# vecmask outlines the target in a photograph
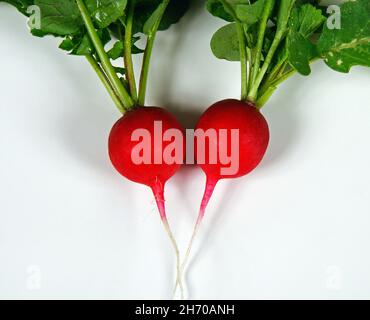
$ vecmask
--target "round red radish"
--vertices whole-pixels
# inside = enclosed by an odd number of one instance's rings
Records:
[[[263,116],[255,106],[251,103],[232,99],[228,99],[216,103],[207,109],[201,117],[196,127],[195,138],[195,154],[198,164],[206,174],[207,178],[206,187],[201,204],[197,221],[184,259],[181,268],[181,274],[186,265],[193,243],[204,215],[207,206],[218,181],[222,179],[237,178],[246,175],[256,168],[263,158],[266,152],[269,142],[269,130],[267,122]],[[226,167],[220,160],[220,153],[231,155],[233,142],[237,147],[238,151],[236,159],[237,164],[236,171],[226,174],[221,170]],[[206,133],[210,130],[216,131],[218,136],[209,138]],[[237,131],[238,135],[237,141],[232,141],[232,130]],[[221,130],[227,133],[227,139],[220,140]],[[199,141],[199,135],[205,134],[202,139],[203,145]],[[203,151],[202,159],[200,162],[200,156],[198,148]]]
[[[165,207],[164,188],[166,183],[179,169],[182,163],[183,158],[179,161],[174,162],[166,161],[166,147],[174,143],[176,150],[184,150],[184,130],[176,119],[168,112],[162,108],[154,107],[137,107],[125,113],[123,117],[113,126],[109,138],[109,154],[112,164],[121,175],[132,181],[148,186],[152,189],[163,224],[175,250],[177,262],[177,281],[182,289],[180,274],[180,259],[178,247],[168,223]],[[140,143],[143,153],[149,151],[149,160],[142,163],[138,162],[135,155],[135,151],[138,147]],[[166,134],[172,130],[176,132],[179,139],[173,139],[165,138]],[[138,141],[137,137],[142,133],[142,140]],[[157,131],[157,125],[162,129]],[[144,136],[149,137],[145,140]]]
[[[205,132],[210,129],[214,129],[218,133],[223,129],[227,129],[227,145],[220,145],[219,135],[217,140],[206,139],[205,149],[206,161],[198,164],[206,174],[209,179],[217,180],[229,178],[235,178],[243,176],[247,174],[256,168],[263,158],[267,149],[269,141],[269,130],[267,122],[263,116],[253,104],[232,99],[228,99],[216,103],[204,112],[195,129],[201,129]],[[216,154],[223,152],[231,153],[232,140],[231,129],[238,130],[239,141],[237,145],[239,150],[238,163],[238,170],[232,174],[223,174],[221,169],[225,167],[219,160],[214,164],[209,163],[209,152],[213,152]]]
[[[155,136],[159,134],[154,132],[155,122],[161,122],[162,133],[170,129],[176,129],[183,134],[183,128],[175,118],[168,112],[164,109],[156,107],[137,107],[132,110],[127,112],[112,128],[109,139],[109,155],[112,163],[118,172],[129,180],[155,188],[159,185],[164,185],[176,172],[180,168],[181,163],[168,164],[163,159],[163,150],[173,141],[163,141],[163,134],[160,138],[161,146],[159,150],[154,147],[158,146],[159,141],[155,141]],[[146,130],[150,136],[150,141],[141,141],[142,146],[150,150],[150,163],[146,163],[138,164],[133,161],[133,151],[139,142],[133,139],[134,132],[138,130]],[[161,163],[154,163],[154,156],[155,152],[159,152],[162,159]],[[182,135],[181,148],[184,144],[184,136]]]
[[[267,121],[255,106],[251,103],[233,99],[228,99],[217,102],[207,109],[201,117],[196,127],[197,131],[206,132],[209,130],[215,130],[217,134],[217,139],[204,139],[205,162],[199,162],[198,147],[195,148],[195,155],[199,165],[205,173],[207,177],[207,183],[199,214],[198,224],[204,215],[206,208],[218,181],[222,179],[237,178],[246,175],[256,168],[263,158],[266,152],[269,142],[269,130]],[[233,130],[238,132],[238,141],[236,141],[236,145],[238,151],[237,164],[237,170],[231,174],[225,174],[222,170],[226,165],[221,163],[219,156],[222,153],[230,155],[232,152],[231,147],[235,141],[232,141],[233,137],[232,132]],[[227,143],[220,144],[220,134],[221,130],[226,130],[227,138]],[[210,163],[211,154],[217,155],[216,162]],[[197,135],[195,138],[195,145],[198,146]]]

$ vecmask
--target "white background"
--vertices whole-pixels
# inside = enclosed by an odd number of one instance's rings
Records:
[[[68,56],[57,48],[57,39],[39,39],[30,36],[24,18],[11,7],[0,3],[0,298],[72,298],[105,299],[170,298],[174,280],[175,263],[172,248],[163,229],[149,189],[125,180],[114,171],[107,157],[107,138],[111,127],[120,115],[84,58]],[[282,85],[263,111],[271,127],[271,144],[263,163],[255,172],[244,178],[220,183],[211,202],[198,239],[186,278],[190,298],[199,299],[316,298],[370,298],[370,69],[355,67],[349,76],[333,72],[322,63],[315,63],[311,77],[295,76]],[[176,114],[186,126],[192,127],[203,110],[218,99],[239,96],[239,65],[214,59],[209,48],[210,37],[223,22],[212,17],[199,5],[177,25],[159,36],[155,49],[148,100],[149,104],[165,106]],[[167,200],[169,219],[183,252],[195,221],[204,183],[204,175],[199,169],[189,167],[184,169],[168,183]]]

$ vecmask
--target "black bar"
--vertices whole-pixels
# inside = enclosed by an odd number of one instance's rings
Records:
[[[68,319],[77,316],[92,316],[99,319],[173,319],[181,318],[186,319],[259,319],[266,316],[270,319],[292,316],[296,319],[303,317],[315,319],[324,316],[333,316],[337,314],[342,317],[355,318],[355,314],[359,312],[366,315],[370,305],[370,301],[341,300],[333,301],[305,301],[301,300],[297,301],[266,301],[222,300],[212,301],[208,300],[186,301],[158,301],[154,300],[146,301],[54,301],[35,301],[25,300],[23,301],[0,301],[0,307],[3,314],[7,311],[13,316],[20,313],[24,315],[40,317],[45,316],[52,320],[56,316]]]

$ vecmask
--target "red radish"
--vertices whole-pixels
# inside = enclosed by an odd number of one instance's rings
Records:
[[[163,160],[164,157],[163,152],[169,144],[174,143],[178,144],[181,143],[178,147],[183,149],[184,143],[183,129],[176,119],[164,109],[156,107],[137,107],[125,113],[112,128],[109,139],[109,154],[112,164],[120,174],[132,181],[148,186],[152,189],[163,224],[175,249],[177,261],[177,280],[181,286],[180,271],[180,260],[178,247],[169,226],[166,214],[165,207],[164,190],[166,182],[177,172],[182,163],[177,163],[169,164]],[[142,145],[151,151],[151,159],[150,163],[136,164],[133,158],[133,151],[139,142],[132,138],[137,129],[144,130],[149,134],[151,139]],[[182,141],[163,141],[163,134],[160,138],[162,144],[161,148],[156,148],[155,136],[159,134],[155,130],[155,122],[161,122],[163,132],[172,129],[176,129],[181,135]],[[153,161],[158,151],[162,161],[157,164]]]
[[[181,267],[181,273],[185,266],[191,250],[193,242],[205,213],[208,203],[219,180],[223,179],[236,178],[241,177],[249,173],[256,168],[263,158],[266,152],[269,141],[269,130],[267,122],[263,116],[259,111],[252,103],[231,99],[218,102],[211,106],[201,117],[195,129],[205,131],[215,129],[218,133],[223,129],[227,129],[227,145],[220,143],[220,139],[205,139],[205,145],[200,147],[204,148],[205,156],[205,163],[199,163],[199,156],[195,147],[195,155],[199,165],[206,175],[207,181],[197,220],[191,240]],[[236,128],[239,133],[239,140],[238,147],[239,151],[238,162],[239,166],[235,173],[231,175],[225,175],[220,170],[226,166],[221,163],[219,156],[214,164],[210,163],[211,153],[220,155],[220,151],[230,153],[231,139],[232,138],[231,131]],[[197,146],[197,135],[195,138],[195,146]]]
[[[205,131],[210,129],[214,129],[218,132],[222,129],[226,129],[228,133],[227,151],[230,152],[231,140],[231,130],[236,128],[239,132],[239,167],[236,173],[229,175],[222,174],[221,169],[226,166],[218,161],[214,164],[209,164],[209,153],[214,149],[215,153],[219,154],[220,149],[225,148],[220,143],[220,138],[216,142],[207,140],[206,145],[204,146],[206,154],[206,163],[198,163],[207,176],[207,185],[200,209],[200,220],[204,215],[205,211],[214,189],[218,181],[222,179],[236,178],[244,176],[254,170],[262,160],[266,152],[269,141],[269,130],[267,122],[263,116],[253,104],[236,100],[231,99],[218,102],[211,106],[201,117],[195,129],[201,129]]]

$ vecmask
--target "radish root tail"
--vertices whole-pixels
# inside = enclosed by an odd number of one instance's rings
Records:
[[[184,299],[184,292],[181,278],[181,274],[180,269],[181,269],[180,260],[180,255],[177,243],[172,232],[170,227],[168,221],[165,208],[164,191],[164,186],[160,183],[158,181],[152,189],[154,194],[156,203],[159,211],[162,223],[175,251],[176,259],[176,282],[180,288],[181,295],[181,299]]]
[[[204,217],[206,209],[211,198],[218,181],[215,179],[207,178],[206,186],[205,190],[201,204],[198,216],[188,247],[183,261],[180,268],[180,281],[177,281],[174,289],[173,296],[175,296],[178,288],[180,285],[180,290],[183,291],[183,289],[181,289],[182,283],[183,274],[190,256],[194,243],[196,237],[199,231],[201,223]]]
[[[175,250],[176,256],[176,268],[177,272],[176,278],[176,282],[180,288],[181,298],[183,301],[184,297],[184,291],[181,277],[181,273],[180,256],[179,250],[176,242],[169,226],[167,219],[162,219],[163,224],[168,235],[172,243]]]

